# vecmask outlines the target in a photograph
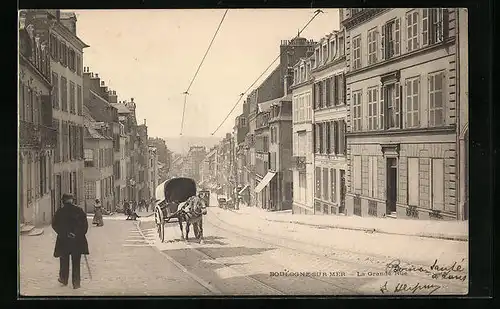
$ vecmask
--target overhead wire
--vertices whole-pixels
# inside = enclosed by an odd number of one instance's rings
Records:
[[[243,97],[260,79],[272,66],[284,53],[288,51],[288,48],[285,48],[271,63],[259,76],[245,91],[246,92],[241,93],[239,98],[233,106],[229,113],[226,116],[222,121],[218,127],[211,133],[212,136],[218,131],[227,120]],[[292,39],[293,40],[299,37],[300,35],[307,27],[320,13],[325,13],[321,10],[319,9],[315,11],[314,15],[304,26],[298,33],[297,36]]]
[[[185,111],[187,100],[187,96],[189,95],[189,91],[203,64],[208,53],[211,48],[214,41],[219,31],[228,11],[228,9],[227,8],[219,24],[205,53],[187,89],[184,93],[185,97],[181,122],[181,126],[180,135],[182,135],[185,116]]]

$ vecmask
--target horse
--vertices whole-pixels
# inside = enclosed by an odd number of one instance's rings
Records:
[[[189,238],[190,226],[193,225],[193,227],[195,238],[199,240],[200,244],[204,243],[203,242],[203,225],[202,216],[207,214],[206,206],[204,200],[196,196],[192,196],[186,200],[186,202],[180,205],[179,210],[169,217],[175,217],[178,219],[179,225],[181,231],[182,239],[187,241]],[[184,233],[183,223],[185,223],[186,229],[185,227],[186,233]]]

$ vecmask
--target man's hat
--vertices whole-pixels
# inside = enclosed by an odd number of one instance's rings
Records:
[[[63,202],[68,200],[70,199],[74,199],[74,196],[71,194],[69,194],[65,193],[64,195],[63,193],[62,200]]]

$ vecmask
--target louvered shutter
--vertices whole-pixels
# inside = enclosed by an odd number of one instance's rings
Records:
[[[429,43],[429,8],[423,8],[422,11],[422,31],[421,35],[422,39],[422,46],[427,46]]]
[[[442,41],[446,40],[449,36],[449,9],[445,8],[443,8],[438,10],[442,11],[441,12],[442,18],[441,16],[442,26]],[[456,12],[455,15],[456,17]]]
[[[401,128],[402,119],[402,115],[401,100],[401,86],[399,82],[398,82],[396,83],[395,84],[395,104],[394,108],[397,113],[396,126],[397,128]]]
[[[380,118],[380,127],[382,130],[386,129],[385,120],[384,118],[386,106],[384,101],[385,91],[385,87],[382,85],[380,88],[380,102],[379,106],[380,110],[379,112]]]
[[[394,49],[394,54],[395,56],[400,55],[401,47],[400,49],[401,41],[401,37],[400,32],[401,34],[400,27],[400,18],[398,18],[395,20],[394,27],[394,45],[393,43]]]
[[[386,58],[386,29],[387,29],[385,24],[382,25],[381,36],[381,42],[380,46],[381,50],[381,60],[385,60]]]

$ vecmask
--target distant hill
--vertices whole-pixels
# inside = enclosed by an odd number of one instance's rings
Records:
[[[182,136],[177,137],[164,137],[165,142],[168,149],[176,153],[183,154],[188,153],[190,146],[204,146],[208,149],[213,146],[218,144],[222,139],[222,137],[200,137]]]

